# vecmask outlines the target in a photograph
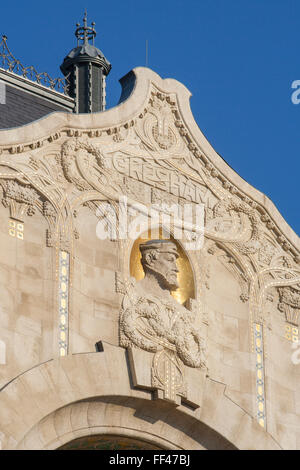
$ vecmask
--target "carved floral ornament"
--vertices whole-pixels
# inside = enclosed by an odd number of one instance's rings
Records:
[[[5,162],[5,166],[1,167],[6,171],[2,173],[0,164],[0,187],[3,193],[2,202],[3,206],[9,209],[11,218],[24,222],[26,216],[32,216],[38,212],[44,216],[48,224],[48,228],[46,232],[46,242],[47,246],[54,246],[64,249],[69,249],[72,237],[70,234],[70,226],[72,231],[72,221],[67,221],[70,210],[68,203],[64,197],[64,187],[60,187],[60,182],[56,179],[57,171],[57,166],[50,164],[50,159],[44,160],[45,159],[38,160],[30,157],[28,163],[21,163]],[[53,174],[53,168],[55,168],[55,172]]]
[[[279,310],[285,314],[286,320],[287,322],[297,326],[299,326],[300,304],[300,284],[297,289],[292,287],[286,287],[278,288],[279,296],[279,302],[278,306]]]
[[[5,207],[10,208],[10,216],[19,220],[23,220],[25,212],[28,216],[32,216],[35,213],[37,200],[39,202],[39,196],[35,190],[29,185],[25,185],[21,184],[17,181],[11,180],[0,180],[1,185],[3,190],[3,196],[2,203]]]

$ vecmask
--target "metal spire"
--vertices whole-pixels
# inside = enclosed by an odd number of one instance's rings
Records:
[[[95,47],[94,42],[96,36],[95,25],[95,21],[88,27],[87,11],[85,10],[82,24],[77,23],[76,27],[75,35],[77,39],[77,47],[73,48],[65,58],[61,66],[61,70],[64,75],[70,77],[70,96],[76,99],[76,112],[81,113],[99,112],[105,110],[105,98],[106,94],[105,87],[105,79],[111,69],[111,65],[102,52],[102,51]]]
[[[79,40],[83,41],[83,44],[87,45],[89,40],[92,40],[92,44],[94,45],[94,39],[96,36],[96,32],[94,28],[95,24],[95,22],[91,22],[91,27],[87,26],[87,11],[85,8],[85,12],[83,20],[83,26],[80,26],[80,22],[76,24],[77,28],[75,32],[75,36],[77,37],[77,46],[79,46]]]

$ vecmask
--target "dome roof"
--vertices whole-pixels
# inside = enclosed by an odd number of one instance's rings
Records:
[[[101,58],[106,60],[104,55],[101,50],[97,48],[93,45],[86,43],[87,44],[82,44],[77,47],[73,48],[69,53],[64,60],[69,59],[67,58],[73,59],[81,56],[86,55],[92,58],[100,57]]]
[[[93,45],[87,42],[72,49],[69,53],[65,58],[61,67],[62,72],[64,73],[68,71],[69,67],[75,63],[87,62],[91,62],[98,65],[103,68],[105,75],[107,75],[111,69],[111,65],[109,61],[105,57],[101,50],[97,48]]]

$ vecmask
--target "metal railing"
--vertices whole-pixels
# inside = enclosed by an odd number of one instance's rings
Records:
[[[8,71],[19,75],[28,80],[33,81],[41,85],[63,94],[68,95],[69,83],[67,77],[61,78],[52,79],[47,72],[38,73],[36,69],[32,66],[24,67],[20,61],[16,59],[10,51],[7,45],[7,38],[4,34],[0,43],[0,67]]]

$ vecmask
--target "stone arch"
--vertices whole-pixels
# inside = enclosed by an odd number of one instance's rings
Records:
[[[94,434],[92,435],[80,437],[68,442],[62,446],[57,449],[60,450],[163,450],[160,447],[145,440],[145,442],[139,438],[137,439],[131,436],[116,434]]]
[[[98,397],[74,403],[55,411],[41,420],[24,437],[18,445],[16,449],[46,449],[53,450],[77,438],[97,435],[126,437],[141,441],[160,449],[173,450],[178,449],[182,450],[187,449],[195,450],[214,449],[236,449],[233,445],[202,423],[198,423],[197,436],[193,436],[191,426],[193,419],[187,416],[181,416],[177,410],[170,411],[169,405],[157,407],[154,401],[149,402],[142,399],[119,396]]]
[[[208,379],[205,385],[203,406],[194,411],[184,406],[174,407],[166,402],[153,400],[151,391],[134,389],[128,368],[127,355],[124,349],[104,343],[104,352],[72,355],[49,361],[29,370],[6,385],[2,390],[0,396],[0,421],[2,449],[54,449],[78,437],[96,434],[121,434],[154,443],[156,446],[169,449],[240,448],[267,449],[275,449],[279,446],[247,413],[225,395],[225,386]],[[118,362],[119,368],[113,367]],[[22,405],[22,413],[18,412]]]

